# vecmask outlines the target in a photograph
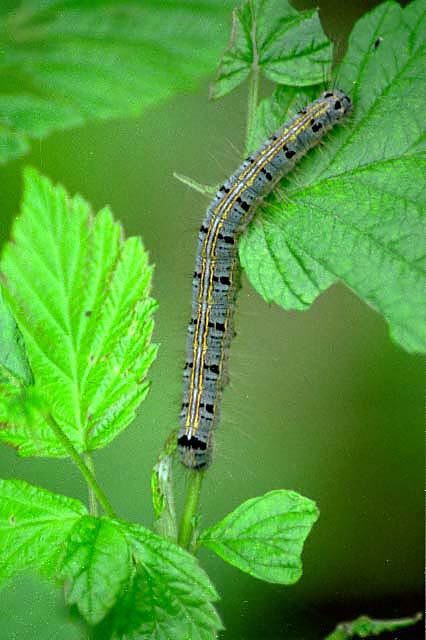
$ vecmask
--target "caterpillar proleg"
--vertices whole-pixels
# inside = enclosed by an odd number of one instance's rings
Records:
[[[182,463],[192,469],[203,469],[210,462],[212,432],[219,415],[221,394],[224,384],[224,370],[233,333],[232,321],[239,270],[237,247],[238,237],[253,217],[260,201],[295,164],[305,153],[319,142],[326,132],[342,119],[351,108],[351,100],[340,89],[326,92],[299,112],[264,143],[258,151],[247,158],[219,189],[207,210],[199,232],[198,246],[193,277],[192,313],[187,336],[187,358],[184,370],[184,383],[180,430],[178,436],[178,446]]]

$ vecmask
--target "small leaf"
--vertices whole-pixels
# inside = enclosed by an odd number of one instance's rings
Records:
[[[287,0],[246,0],[239,8],[234,10],[232,31],[229,46],[222,59],[216,80],[212,88],[212,97],[217,98],[227,94],[248,78],[252,69],[259,69],[262,74],[269,79],[280,84],[304,86],[320,83],[331,64],[331,44],[322,29],[317,10],[299,12],[292,7]]]
[[[157,304],[149,297],[152,272],[147,255],[139,238],[123,239],[121,226],[114,221],[110,210],[104,209],[93,217],[89,205],[79,195],[71,199],[61,186],[54,186],[34,170],[27,170],[25,176],[25,192],[21,215],[16,221],[12,230],[14,241],[5,246],[0,268],[5,275],[15,316],[24,335],[28,356],[35,379],[34,394],[80,452],[102,447],[115,437],[133,420],[136,408],[146,395],[149,386],[145,376],[156,354],[156,347],[150,344],[153,325],[152,314]],[[3,425],[0,431],[0,440],[18,447],[21,455],[65,456],[65,452],[41,414],[30,424],[22,411],[22,419],[16,419],[17,414],[2,417]]]
[[[91,120],[139,114],[149,106],[183,91],[187,92],[196,88],[201,78],[212,72],[225,37],[230,1],[195,0],[190,3],[142,3],[136,0],[109,0],[103,3],[69,0],[65,3],[60,0],[22,0],[19,5],[0,17],[1,50],[0,63],[0,77],[2,88],[0,96],[0,163],[27,152],[32,138],[42,138],[54,131],[80,125]]]
[[[27,357],[23,338],[4,295],[2,287],[0,285],[0,383],[7,383],[29,385],[33,382],[32,372]]]
[[[292,584],[298,581],[302,574],[301,554],[304,542],[319,514],[318,510],[314,502],[291,491],[277,490],[268,493],[261,497],[251,499],[245,502],[222,520],[202,533],[199,542],[212,550],[223,559],[243,571],[265,581],[286,584]]]
[[[68,540],[61,572],[62,577],[66,579],[65,590],[66,600],[69,605],[76,604],[80,612],[90,625],[94,625],[100,622],[115,603],[124,586],[130,578],[131,572],[131,560],[130,551],[126,540],[119,527],[104,517],[100,519],[88,516],[81,519],[71,533]]]
[[[113,628],[117,637],[123,636],[140,640],[213,640],[222,626],[220,620],[212,604],[218,597],[206,574],[199,566],[195,558],[181,548],[140,526],[119,522],[139,565],[128,588],[112,613],[101,625],[99,637],[106,638]]]
[[[327,636],[326,640],[348,640],[353,637],[366,638],[372,636],[377,636],[382,633],[396,631],[411,626],[420,620],[423,617],[419,614],[413,617],[389,620],[375,620],[363,615],[351,622],[345,622],[338,625],[333,633]]]
[[[151,473],[151,491],[154,514],[155,518],[154,525],[154,529],[161,537],[166,538],[174,542],[177,542],[177,527],[174,496],[173,490],[172,471],[173,460],[177,447],[177,430],[173,430],[167,440]]]
[[[392,337],[409,351],[426,351],[425,294],[426,274],[424,251],[426,192],[423,186],[426,163],[424,151],[425,130],[423,117],[426,94],[423,71],[426,60],[426,36],[424,4],[416,0],[403,9],[396,2],[384,2],[359,21],[350,37],[348,51],[338,74],[338,84],[349,92],[353,100],[353,112],[345,125],[330,133],[322,147],[310,151],[299,167],[283,181],[285,199],[272,198],[241,239],[239,256],[252,284],[267,301],[273,301],[287,309],[305,310],[321,292],[339,278],[386,318]],[[285,117],[284,112],[274,125],[280,127]],[[374,46],[379,35],[382,39],[379,47]]]
[[[0,583],[23,570],[40,570],[50,574],[55,571],[58,560],[63,554],[67,537],[80,518],[86,514],[86,509],[79,501],[63,496],[54,494],[20,480],[0,480]]]

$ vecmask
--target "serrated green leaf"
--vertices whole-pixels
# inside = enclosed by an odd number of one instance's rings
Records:
[[[129,546],[123,534],[115,524],[106,518],[87,517],[81,518],[69,535],[60,575],[65,579],[65,594],[67,605],[76,604],[80,612],[90,625],[94,625],[100,622],[116,602],[124,586],[130,579],[132,566]]]
[[[319,83],[324,80],[324,76],[330,68],[332,51],[330,42],[322,30],[317,10],[312,10],[299,12],[292,7],[287,0],[245,0],[239,8],[233,11],[233,24],[230,42],[221,62],[216,79],[211,91],[212,97],[217,98],[227,94],[248,78],[252,69],[258,69],[267,78],[280,84],[292,85],[300,87]]]
[[[202,533],[198,542],[212,550],[223,559],[243,571],[265,581],[286,584],[293,584],[302,576],[301,555],[304,543],[319,514],[318,510],[314,502],[292,491],[276,490],[245,502],[219,522]]]
[[[116,608],[101,626],[99,637],[125,637],[143,640],[212,640],[216,637],[216,632],[222,628],[220,620],[212,604],[218,597],[214,588],[194,557],[179,547],[140,526],[119,522],[136,559],[140,565],[134,574],[131,584]]]
[[[0,58],[0,77],[2,89],[0,96],[0,163],[23,154],[28,150],[30,138],[43,138],[52,131],[80,125],[89,120],[139,114],[147,107],[180,92],[195,89],[201,78],[213,71],[227,30],[231,1],[199,0],[189,3],[172,0],[162,3],[113,0],[86,2],[79,0],[68,0],[65,4],[60,0],[23,0],[19,6],[0,18],[1,53]]]
[[[156,347],[150,344],[153,325],[152,314],[156,305],[149,295],[152,271],[147,254],[138,238],[123,239],[121,226],[115,222],[108,208],[93,216],[87,203],[79,195],[71,199],[61,186],[54,186],[46,179],[33,170],[27,170],[25,177],[25,192],[21,215],[15,222],[12,232],[14,241],[6,245],[0,267],[6,278],[15,316],[22,330],[35,380],[34,392],[79,452],[102,447],[124,429],[134,417],[136,409],[147,393],[146,373],[156,354]],[[31,425],[27,420],[15,420],[16,412],[0,430],[0,440],[18,447],[20,455],[64,456],[65,452],[41,414]]]
[[[63,552],[67,537],[77,522],[87,513],[85,508],[79,501],[63,496],[54,494],[20,480],[0,480],[0,583],[23,570],[39,570],[50,573],[55,570],[58,559]]]
[[[0,285],[0,384],[7,383],[18,385],[28,385],[32,383],[33,379],[31,369],[27,358],[24,341],[8,304],[4,297],[3,289]]]
[[[330,133],[323,147],[311,151],[296,171],[283,182],[286,198],[271,203],[249,228],[240,243],[241,260],[253,285],[267,301],[273,301],[288,309],[306,309],[321,291],[337,280],[342,280],[370,305],[381,313],[389,324],[392,337],[409,351],[426,351],[424,238],[426,193],[423,186],[426,163],[424,152],[425,137],[423,112],[426,99],[424,76],[426,60],[424,3],[417,0],[404,9],[394,2],[385,2],[358,22],[350,38],[348,51],[338,74],[338,84],[351,95],[354,105],[353,112],[346,125]],[[283,116],[275,126],[282,125]]]
[[[353,637],[366,638],[372,636],[377,636],[385,632],[390,632],[411,626],[420,620],[423,617],[419,614],[413,617],[389,620],[375,620],[363,615],[351,622],[345,622],[338,625],[333,633],[327,636],[326,640],[348,640]]]

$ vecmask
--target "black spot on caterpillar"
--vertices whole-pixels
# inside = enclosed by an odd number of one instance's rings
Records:
[[[237,239],[254,215],[259,202],[294,165],[311,148],[351,109],[351,99],[339,90],[332,90],[325,93],[306,107],[273,135],[232,174],[219,189],[213,201],[207,210],[201,227],[194,271],[192,311],[187,340],[187,363],[185,367],[181,425],[178,436],[178,446],[182,463],[191,469],[202,469],[210,462],[212,430],[219,417],[220,401],[225,379],[225,365],[231,340],[234,334],[232,323],[239,268],[237,252]]]

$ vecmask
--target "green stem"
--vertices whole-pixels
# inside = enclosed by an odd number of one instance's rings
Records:
[[[97,481],[91,469],[89,468],[72,443],[56,422],[51,414],[45,416],[46,420],[65,450],[68,454],[83,476],[89,488],[89,491],[92,491],[94,496],[106,514],[112,518],[117,518],[107,498]]]
[[[181,520],[178,538],[178,542],[184,549],[189,549],[191,546],[194,530],[194,522],[200,498],[201,488],[204,475],[204,472],[200,471],[190,471],[190,476],[186,496],[183,514]]]
[[[97,517],[99,514],[98,502],[94,491],[92,486],[88,483],[88,493],[89,509],[89,513],[93,516]],[[95,479],[95,469],[93,459],[89,452],[83,454],[82,458],[88,468],[92,474]]]
[[[249,148],[255,128],[255,121],[258,102],[259,84],[259,72],[257,68],[253,67],[249,80],[248,101],[246,134],[245,147],[245,155],[249,154]]]
[[[259,61],[256,38],[256,23],[254,19],[253,22],[251,36],[253,51],[253,58],[251,72],[249,79],[248,98],[247,123],[246,130],[245,151],[245,155],[247,155],[249,151],[249,146],[251,142],[255,127],[256,111],[257,111],[259,90]]]

